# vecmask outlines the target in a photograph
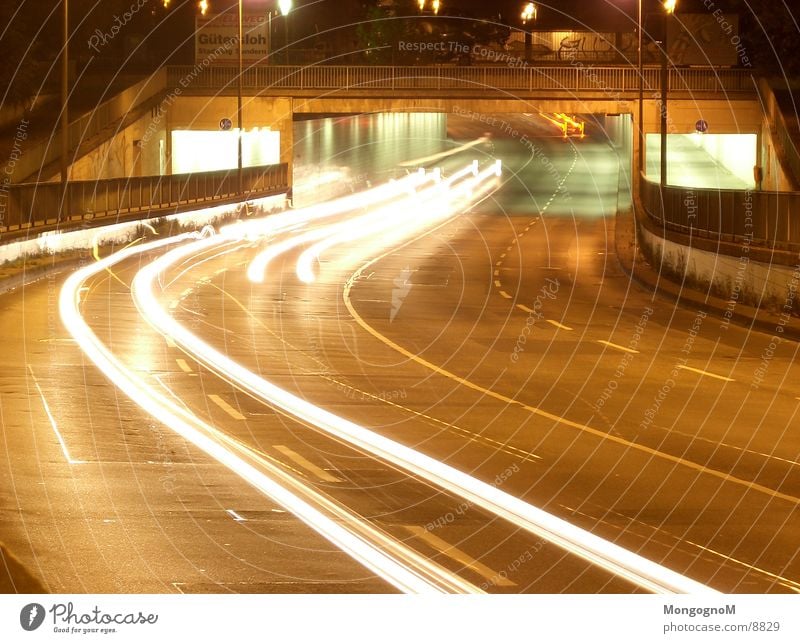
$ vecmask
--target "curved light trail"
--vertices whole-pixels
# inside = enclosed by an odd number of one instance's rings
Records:
[[[189,241],[195,241],[186,247],[196,250],[195,246],[210,247],[218,238],[204,238],[192,232],[124,249],[75,272],[67,279],[60,293],[59,308],[63,323],[83,351],[108,378],[133,401],[154,417],[292,513],[330,542],[401,591],[408,593],[482,593],[480,589],[414,551],[289,475],[256,452],[198,418],[176,403],[157,392],[155,388],[124,366],[98,338],[80,314],[81,296],[88,281],[115,265],[132,257]]]
[[[193,255],[225,240],[224,234],[219,237],[200,241],[172,250],[142,269],[135,277],[132,288],[134,298],[142,316],[160,332],[174,341],[201,363],[242,389],[268,404],[279,408],[296,418],[433,483],[511,522],[614,574],[650,591],[660,593],[701,593],[714,591],[706,586],[565,521],[470,475],[314,405],[263,379],[201,340],[175,320],[158,302],[163,290],[158,286],[166,272],[181,261],[189,261]],[[440,217],[431,217],[432,222],[440,221]]]

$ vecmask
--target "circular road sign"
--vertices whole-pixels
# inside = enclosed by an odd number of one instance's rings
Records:
[[[703,133],[707,132],[709,128],[708,122],[705,120],[701,119],[696,122],[696,131]]]
[[[232,127],[232,123],[231,119],[227,118],[222,118],[219,123],[219,126],[221,130],[226,131],[230,130]]]

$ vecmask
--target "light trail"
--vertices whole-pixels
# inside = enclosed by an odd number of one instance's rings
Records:
[[[257,453],[201,420],[187,410],[161,394],[121,363],[92,331],[80,313],[81,295],[84,291],[86,282],[116,264],[137,255],[158,250],[190,240],[206,248],[216,242],[216,238],[198,239],[196,234],[184,234],[122,250],[75,272],[66,281],[60,293],[59,310],[64,325],[84,352],[113,384],[148,413],[229,469],[301,520],[354,559],[401,591],[409,593],[481,593],[480,589],[414,551],[289,475]]]
[[[298,259],[296,271],[298,278],[307,284],[314,281],[313,265],[324,251],[333,247],[369,237],[378,237],[378,245],[384,247],[403,237],[408,236],[421,227],[433,225],[440,220],[454,216],[468,201],[461,201],[474,197],[474,191],[489,179],[496,176],[497,170],[493,165],[482,172],[477,171],[477,162],[466,167],[431,187],[411,195],[406,199],[375,211],[369,218],[344,222],[336,234],[330,234],[303,252]]]
[[[245,223],[239,222],[221,229],[221,234],[225,235],[232,234],[238,237],[245,236],[256,239],[266,237],[289,226],[298,227],[313,222],[318,223],[322,220],[349,212],[362,210],[383,202],[387,202],[404,196],[428,182],[438,180],[438,175],[421,170],[397,180],[392,180],[375,188],[323,203]],[[259,254],[251,263],[248,270],[248,277],[253,283],[262,281],[268,265],[277,255],[309,240],[313,241],[325,235],[324,229],[315,229],[308,233],[308,237],[302,239],[298,237],[289,240],[278,249],[271,247]]]
[[[545,539],[605,570],[647,590],[658,593],[710,593],[713,589],[597,536],[461,471],[314,405],[253,373],[203,341],[175,320],[159,303],[154,287],[171,267],[206,249],[203,245],[214,241],[207,240],[170,251],[141,270],[134,279],[132,287],[134,298],[142,316],[161,333],[173,340],[207,367],[255,397],[358,448],[406,470],[507,520],[518,527]]]

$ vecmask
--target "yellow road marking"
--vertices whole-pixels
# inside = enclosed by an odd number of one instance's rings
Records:
[[[342,481],[308,460],[300,454],[283,445],[274,445],[274,448],[298,465],[310,472],[322,481],[329,482],[340,482]]]
[[[557,328],[569,331],[573,331],[573,328],[569,327],[551,319],[547,319],[546,321]]]
[[[677,369],[685,370],[706,376],[716,379],[724,381],[731,382],[736,381],[732,378],[731,378],[715,374],[710,372],[695,368],[683,365],[677,365]]]
[[[356,311],[349,296],[350,291],[361,273],[366,269],[398,249],[394,248],[367,262],[352,275],[345,285],[343,293],[344,302],[353,319],[366,331],[383,343],[413,361],[437,373],[484,395],[496,399],[509,405],[519,406],[538,416],[597,437],[602,439],[690,469],[694,471],[780,499],[796,504],[800,504],[800,498],[774,490],[764,486],[699,464],[625,439],[526,404],[490,389],[485,388],[440,367],[409,351],[371,327]],[[398,247],[412,244],[417,239],[413,239]]]
[[[604,340],[595,340],[599,343],[628,353],[635,354],[639,354],[640,351],[626,347]]]
[[[219,396],[214,394],[209,394],[208,397],[212,401],[220,408],[224,411],[234,419],[238,420],[242,420],[247,419],[240,412],[229,404]]]
[[[495,585],[506,587],[516,586],[516,584],[505,576],[498,573],[479,561],[475,559],[468,554],[421,527],[409,525],[405,528],[416,537],[426,542],[434,548],[453,560],[468,567],[488,581]]]

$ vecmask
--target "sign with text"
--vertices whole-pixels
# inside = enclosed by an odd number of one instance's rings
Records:
[[[195,34],[195,63],[200,64],[238,64],[238,15],[234,12],[197,16]],[[265,64],[270,52],[270,33],[267,15],[250,15],[244,14],[242,28],[244,46],[242,52],[242,57],[244,65]]]

